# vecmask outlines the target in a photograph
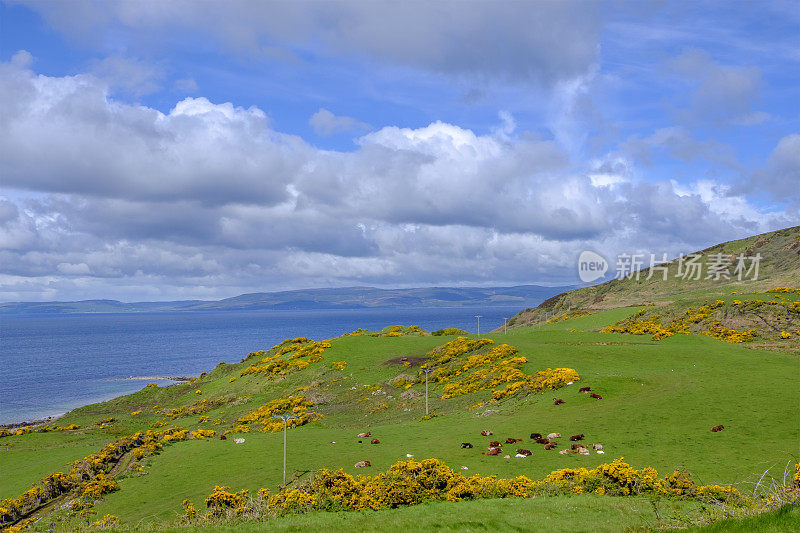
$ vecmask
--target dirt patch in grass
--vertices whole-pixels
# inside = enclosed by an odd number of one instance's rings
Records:
[[[391,366],[392,365],[401,365],[409,367],[409,368],[418,367],[425,363],[429,358],[425,356],[406,356],[402,357],[398,357],[390,359],[384,362],[383,365]],[[405,363],[410,363],[409,365],[405,365]]]

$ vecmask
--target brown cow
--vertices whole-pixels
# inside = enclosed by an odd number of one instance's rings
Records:
[[[556,405],[564,404],[566,402],[562,399],[558,398],[554,398],[553,404]]]
[[[522,440],[523,439],[512,438],[510,437],[506,439],[505,443],[508,444],[513,444],[517,442],[521,442]]]
[[[538,444],[547,444],[550,442],[549,439],[541,437],[534,440]]]
[[[227,440],[227,438],[224,434],[219,437],[221,441],[222,440]]]
[[[586,387],[581,387],[578,392],[585,393],[592,391],[590,386],[584,386]]]
[[[534,439],[541,438],[542,436],[542,434],[538,433],[531,433],[530,435],[530,439]]]
[[[481,436],[489,436],[493,435],[492,431],[487,430],[483,430],[482,432],[481,430]]]
[[[558,444],[554,442],[550,442],[550,443],[545,444],[544,448],[545,450],[549,450],[554,449],[557,445]]]
[[[371,463],[367,460],[363,460],[365,461],[360,461],[355,464],[355,468],[371,467]]]
[[[592,398],[600,400],[604,398],[601,395],[593,393],[591,393],[590,396]]]
[[[525,456],[529,456],[533,454],[532,453],[530,450],[522,449],[517,449],[516,452],[517,454]]]
[[[574,450],[579,450],[583,448],[585,449],[586,447],[582,444],[575,443],[571,445],[571,449]]]
[[[489,444],[490,447],[500,447],[500,442],[498,441],[491,441]]]
[[[724,426],[722,425],[718,425],[711,428],[711,432],[718,432],[723,430],[724,428]]]
[[[359,438],[365,438],[370,436],[371,434],[371,432],[366,432],[364,433],[360,433],[356,436]]]
[[[494,448],[485,453],[488,455],[494,456],[499,455],[500,452],[501,454],[501,449],[499,448]]]
[[[577,434],[579,435],[574,435],[569,438],[570,441],[579,441],[584,439],[585,435],[583,434]]]
[[[371,440],[371,444],[378,444],[381,442],[376,438],[375,438]]]

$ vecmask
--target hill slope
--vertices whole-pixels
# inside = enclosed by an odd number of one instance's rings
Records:
[[[510,327],[520,327],[606,309],[629,306],[649,306],[641,320],[649,320],[658,314],[657,322],[664,324],[685,313],[687,309],[710,305],[722,299],[726,304],[702,320],[701,326],[706,327],[717,322],[723,327],[746,331],[755,330],[763,340],[773,340],[784,331],[794,334],[800,323],[790,309],[792,304],[800,298],[796,292],[766,293],[779,287],[800,287],[800,227],[793,227],[748,238],[720,244],[698,252],[701,269],[699,279],[695,279],[696,272],[687,267],[685,260],[676,259],[666,264],[666,280],[662,271],[641,270],[638,276],[615,279],[595,286],[576,289],[550,298],[535,308],[522,311],[508,321]],[[747,257],[760,256],[757,279],[752,279],[756,272],[744,273],[739,280],[735,271],[740,253]],[[726,272],[730,277],[709,275],[708,261],[721,257],[729,261]],[[771,301],[770,305],[747,304],[752,301],[759,302]],[[747,305],[731,305],[737,300]],[[745,268],[751,267],[751,261],[746,261]],[[783,305],[775,307],[776,300]],[[694,328],[695,333],[703,328]]]
[[[392,479],[390,468],[422,468],[418,462],[397,463],[408,458],[441,460],[462,477],[430,461],[438,476],[461,478],[447,499],[470,499],[469,482],[515,488],[530,483],[540,498],[507,506],[520,514],[539,513],[524,523],[541,523],[566,505],[582,515],[574,523],[593,530],[649,525],[675,526],[703,520],[701,494],[739,495],[728,484],[746,494],[768,486],[786,502],[800,494],[782,487],[798,460],[800,383],[797,335],[719,333],[719,321],[746,321],[760,315],[766,324],[788,326],[797,320],[792,306],[800,287],[762,293],[796,279],[795,256],[798,228],[793,229],[714,247],[726,253],[757,248],[771,253],[765,260],[766,279],[747,284],[703,282],[662,294],[654,284],[646,296],[634,299],[642,287],[625,280],[561,295],[539,307],[561,313],[533,328],[516,328],[484,336],[430,334],[417,327],[390,326],[378,332],[358,331],[325,341],[294,339],[249,354],[238,364],[222,364],[187,383],[166,387],[149,385],[134,394],[77,409],[52,424],[0,433],[0,513],[4,526],[22,517],[38,520],[37,527],[68,531],[112,514],[125,525],[178,526],[177,518],[214,529],[225,524],[224,513],[199,524],[196,517],[212,492],[248,508],[269,509],[294,497],[294,511],[341,508],[313,497],[315,471],[342,469],[333,475],[344,483],[357,473],[371,476],[350,485],[377,508],[410,503],[380,502],[380,480]],[[333,521],[383,529],[410,522],[417,512],[422,525],[451,504],[439,503],[394,515],[388,510],[341,520],[330,514],[287,519],[283,526],[330,527]],[[485,529],[507,523],[489,512],[466,524],[459,520],[452,528]],[[288,489],[283,489],[283,422],[272,417],[292,413],[288,432]],[[557,445],[548,449],[534,435],[553,432]],[[570,448],[579,443],[603,445],[602,454],[590,447],[584,454]],[[651,480],[622,487],[619,482],[633,475]],[[775,498],[756,502],[754,509],[775,506]],[[653,523],[646,516],[648,504],[658,505]],[[256,496],[261,488],[270,490],[275,500]],[[622,457],[636,469],[636,474],[616,460]],[[485,509],[477,499],[464,509]],[[580,481],[603,471],[600,481]],[[232,504],[229,515],[243,519]],[[653,305],[623,306],[634,301]],[[659,513],[669,508],[666,522]]]

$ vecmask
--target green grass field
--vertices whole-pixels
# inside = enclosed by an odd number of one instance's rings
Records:
[[[322,361],[281,379],[267,381],[263,375],[239,375],[247,364],[221,365],[196,382],[167,388],[153,387],[104,403],[79,408],[58,421],[59,426],[72,423],[88,428],[66,432],[34,433],[0,439],[0,497],[12,497],[46,474],[68,468],[69,462],[163,418],[152,410],[190,405],[199,398],[224,398],[231,401],[205,414],[210,420],[201,423],[199,414],[168,422],[189,429],[204,428],[222,431],[231,428],[237,418],[272,399],[311,383],[322,420],[288,431],[288,471],[304,480],[316,468],[344,468],[350,474],[382,471],[412,453],[416,459],[438,457],[456,470],[466,465],[466,473],[506,477],[525,475],[536,480],[564,466],[590,468],[622,456],[636,468],[651,466],[663,473],[682,467],[692,473],[699,484],[732,484],[749,493],[763,472],[778,479],[800,456],[800,363],[796,353],[747,348],[696,335],[678,335],[658,342],[647,337],[596,332],[639,308],[623,308],[534,328],[486,335],[497,343],[509,343],[527,358],[526,373],[553,367],[574,367],[582,380],[559,390],[508,399],[498,404],[475,405],[491,398],[490,390],[442,401],[440,385],[431,385],[431,407],[439,416],[424,421],[424,383],[412,386],[414,398],[400,398],[407,391],[388,382],[399,374],[416,374],[416,369],[387,364],[388,359],[419,356],[453,337],[344,337],[333,340]],[[273,490],[281,483],[283,434],[254,432],[172,444],[137,467],[118,476],[120,489],[95,504],[95,518],[115,514],[128,527],[169,523],[180,513],[185,498],[204,508],[204,499],[217,484],[254,491],[264,486]],[[689,502],[664,502],[665,512],[672,522],[659,524],[648,499],[591,496],[439,503],[377,513],[315,513],[285,518],[268,526],[284,532],[311,528],[359,530],[396,529],[477,531],[548,526],[550,530],[617,531],[685,524],[697,509]],[[527,438],[531,432],[560,432],[568,445],[567,436],[583,432],[588,443],[603,443],[605,455],[559,455],[556,450],[545,451]],[[523,438],[519,446],[533,450],[533,455],[525,459],[482,456],[490,439]],[[600,401],[578,392],[579,386],[589,385],[604,398]],[[65,511],[51,510],[41,521],[67,520]],[[381,444],[372,445],[355,435],[368,430]],[[87,429],[107,416],[118,420],[101,429]],[[348,361],[345,371],[331,368],[330,361]],[[372,468],[354,469],[356,461],[370,460]],[[256,530],[260,525],[230,526],[238,531]],[[710,427],[723,423],[725,431],[710,433]],[[483,428],[494,432],[494,437],[480,437]],[[565,405],[553,406],[553,397],[563,398]],[[474,449],[460,449],[461,442],[472,442]],[[246,438],[239,446],[233,436]]]

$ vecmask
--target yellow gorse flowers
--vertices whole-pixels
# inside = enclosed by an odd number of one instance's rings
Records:
[[[428,353],[430,359],[421,368],[436,368],[428,378],[434,382],[445,383],[442,399],[444,400],[493,388],[492,401],[497,401],[513,396],[521,391],[534,392],[560,388],[567,383],[580,380],[578,373],[573,369],[566,368],[548,369],[540,371],[533,375],[526,374],[521,368],[529,361],[524,357],[518,355],[518,349],[508,344],[493,346],[485,352],[482,348],[494,344],[492,340],[485,338],[474,340],[462,336],[434,349]]]

